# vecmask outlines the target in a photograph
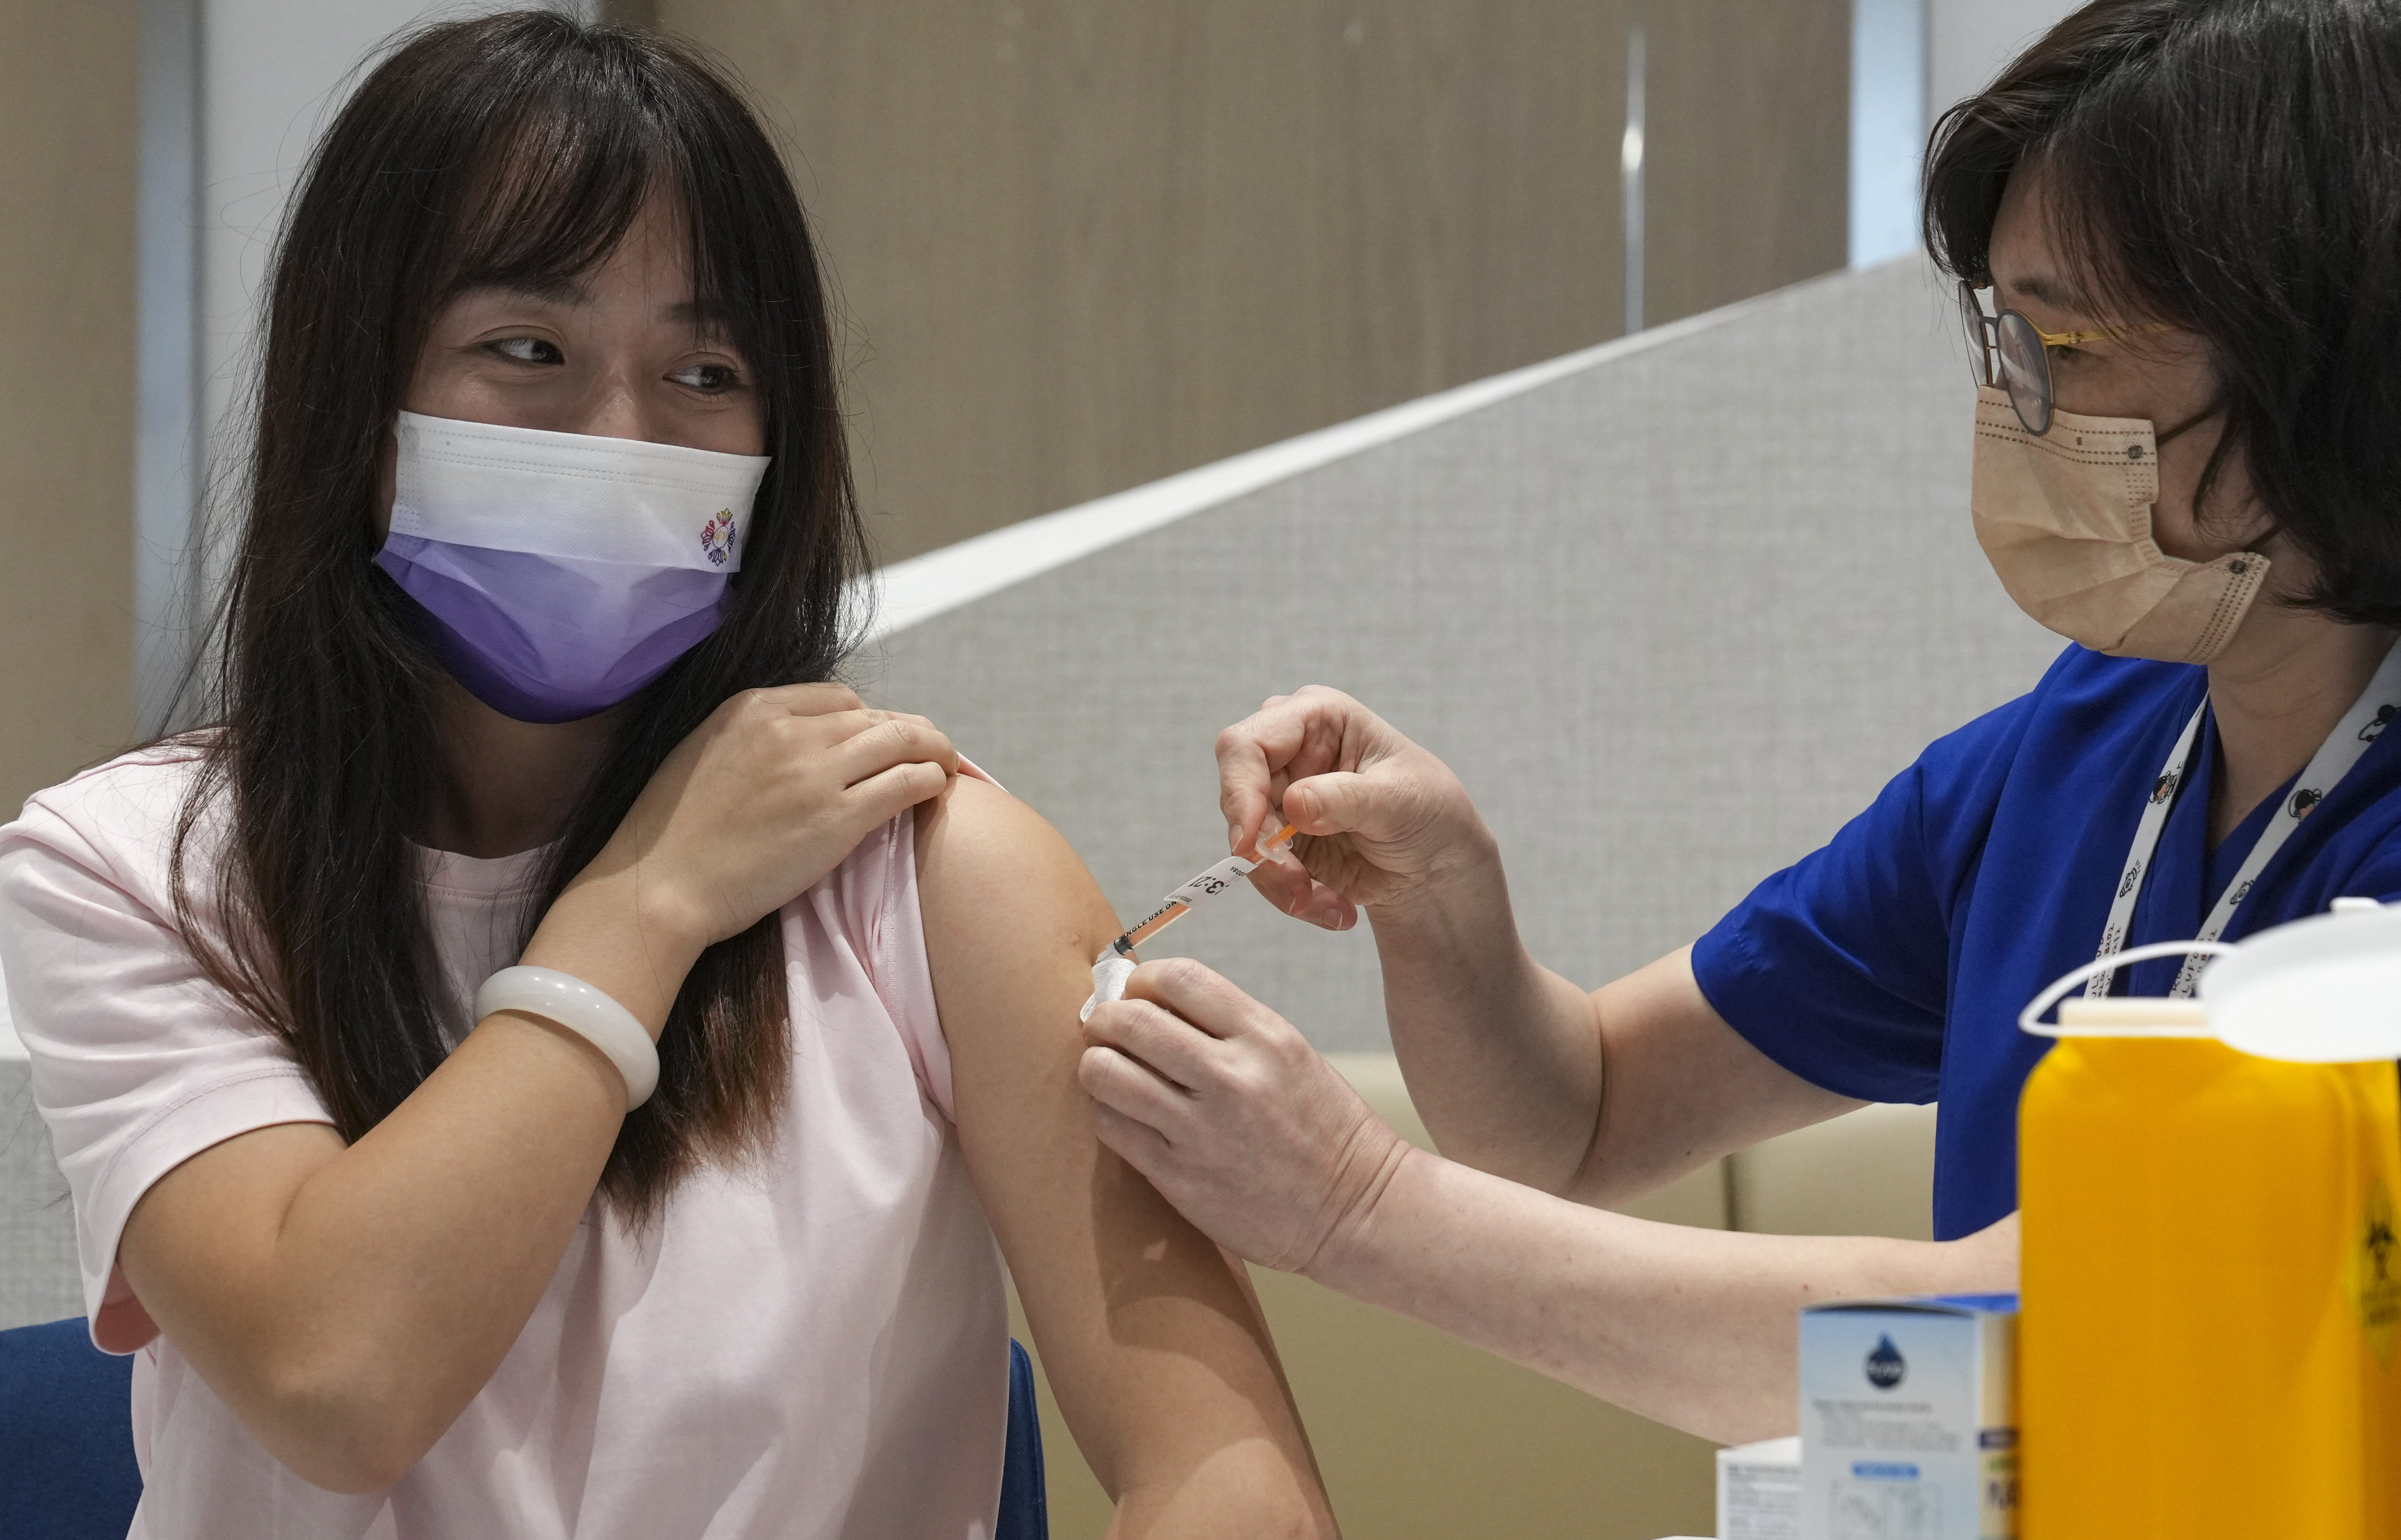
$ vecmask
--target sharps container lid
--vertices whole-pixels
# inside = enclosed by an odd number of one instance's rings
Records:
[[[2197,983],[2214,1034],[2230,1046],[2255,1056],[2295,1062],[2335,1063],[2401,1058],[2401,906],[2343,898],[2330,911],[2267,930],[2246,938],[2202,971]]]

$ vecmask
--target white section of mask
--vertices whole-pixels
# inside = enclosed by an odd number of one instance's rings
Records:
[[[448,419],[401,412],[396,422],[396,478],[391,533],[434,541],[534,555],[722,574],[737,571],[752,503],[771,460],[660,443]]]
[[[1113,950],[1103,955],[1091,967],[1092,992],[1079,1014],[1079,1020],[1087,1021],[1099,1005],[1120,1000],[1131,974],[1137,965],[1135,960],[1117,954]]]

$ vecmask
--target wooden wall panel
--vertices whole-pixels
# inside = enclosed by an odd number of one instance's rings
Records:
[[[851,381],[863,485],[885,556],[896,557],[1612,335],[1622,316],[1617,159],[1624,110],[1624,0],[659,0],[657,23],[713,46],[749,79],[789,139],[856,334]]]
[[[131,0],[9,0],[0,7],[0,819],[13,817],[24,796],[122,746],[133,729],[131,575],[133,416],[135,389],[135,132],[140,7]]]
[[[1645,320],[1657,325],[1840,267],[1846,263],[1850,0],[1650,0],[1646,153]]]

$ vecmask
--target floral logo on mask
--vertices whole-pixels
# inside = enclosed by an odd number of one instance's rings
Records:
[[[729,561],[735,534],[735,522],[730,510],[722,510],[701,529],[700,538],[704,552],[712,565],[722,566]]]

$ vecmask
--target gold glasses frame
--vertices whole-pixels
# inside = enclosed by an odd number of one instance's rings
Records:
[[[2046,435],[2054,416],[2055,399],[2049,349],[2175,329],[2167,322],[2053,333],[2044,331],[2014,308],[1989,315],[1980,295],[1990,287],[1964,279],[1958,285],[1958,295],[1970,350],[1970,374],[1979,385],[2006,389],[2021,423],[2035,436]]]

